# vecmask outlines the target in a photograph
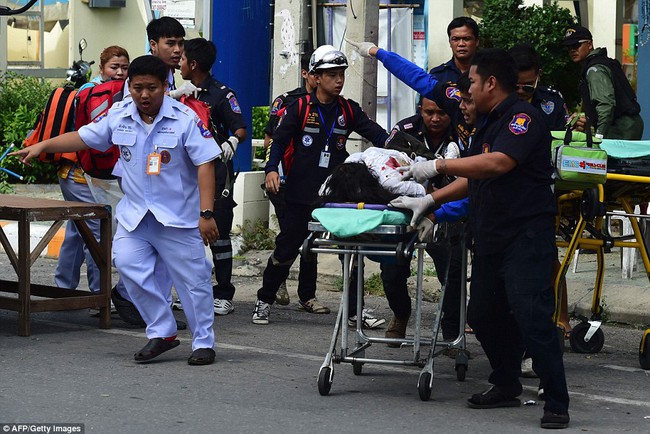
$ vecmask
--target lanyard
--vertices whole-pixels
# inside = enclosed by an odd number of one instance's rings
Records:
[[[327,135],[326,143],[324,151],[328,153],[329,141],[335,127],[338,115],[338,104],[337,106],[333,122],[329,132]],[[319,105],[317,105],[317,109],[322,123],[324,127],[325,125],[325,120],[324,116],[323,116]]]

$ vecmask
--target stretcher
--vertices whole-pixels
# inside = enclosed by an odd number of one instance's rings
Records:
[[[409,218],[401,212],[384,210],[372,210],[373,206],[366,205],[365,209],[340,209],[335,219],[328,218],[329,211],[324,208],[316,209],[312,215],[317,219],[309,223],[310,234],[301,247],[302,254],[338,254],[343,260],[343,290],[331,341],[318,375],[318,390],[321,395],[328,395],[333,381],[334,364],[351,363],[354,375],[361,375],[364,364],[376,364],[414,366],[422,368],[418,380],[417,386],[420,399],[426,401],[430,399],[433,383],[434,358],[448,348],[459,348],[455,363],[457,380],[464,381],[468,363],[464,330],[466,319],[466,281],[467,259],[463,254],[461,277],[460,329],[457,337],[451,341],[440,341],[439,336],[445,290],[443,285],[431,334],[425,336],[422,326],[424,255],[426,244],[418,239],[418,233],[408,226]],[[386,261],[409,262],[415,253],[417,260],[417,267],[414,335],[399,339],[367,335],[363,328],[363,321],[357,321],[354,329],[350,330],[347,319],[350,309],[348,295],[351,272],[357,271],[357,303],[356,310],[357,318],[362,318],[364,282],[364,258],[379,262]],[[366,351],[374,344],[397,344],[401,347],[412,347],[412,353],[408,359],[385,359],[366,357]],[[365,222],[365,231],[357,233],[350,229],[356,220]],[[375,221],[376,226],[366,224],[369,220]],[[355,333],[351,343],[349,333]],[[429,347],[425,357],[423,347]],[[377,217],[377,213],[386,214],[381,218]],[[340,348],[337,352],[337,344],[340,338]],[[462,252],[466,251],[462,241]]]
[[[598,353],[604,345],[604,334],[601,328],[603,311],[601,300],[605,270],[604,253],[609,252],[612,247],[637,248],[647,276],[650,281],[650,260],[639,221],[650,218],[649,215],[634,213],[635,206],[650,202],[650,166],[648,157],[644,156],[650,154],[650,142],[613,141],[603,140],[601,147],[608,152],[608,169],[605,184],[599,185],[592,189],[564,191],[557,193],[559,213],[557,221],[558,247],[566,247],[566,252],[554,283],[557,300],[554,318],[559,325],[560,310],[563,284],[569,267],[578,249],[594,250],[596,254],[597,272],[593,293],[590,318],[580,317],[581,322],[573,328],[570,338],[570,343],[573,351],[581,353]],[[650,369],[650,328],[643,335],[639,350],[639,359],[643,369]],[[633,234],[613,236],[610,230],[610,222],[612,217],[629,219]]]

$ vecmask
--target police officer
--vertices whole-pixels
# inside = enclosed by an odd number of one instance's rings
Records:
[[[470,66],[471,59],[476,52],[479,44],[479,29],[477,23],[472,18],[461,16],[453,19],[449,24],[447,28],[447,33],[449,40],[449,44],[452,51],[452,58],[448,61],[432,69],[428,72],[438,80],[444,83],[456,83],[462,73],[467,71]]]
[[[198,99],[207,103],[210,107],[211,121],[222,150],[221,159],[215,162],[215,176],[216,184],[214,210],[214,217],[219,230],[219,239],[210,244],[213,259],[215,276],[217,284],[213,287],[214,303],[214,313],[218,315],[227,315],[234,310],[233,300],[235,288],[231,281],[232,273],[232,246],[230,236],[233,218],[233,209],[236,205],[232,195],[235,179],[234,167],[232,159],[238,145],[246,139],[247,135],[245,122],[234,91],[213,77],[210,72],[216,57],[216,49],[213,43],[202,38],[198,38],[185,41],[183,54],[180,63],[180,72],[183,79],[188,81],[201,90],[198,94]]]
[[[395,206],[408,208],[413,211],[414,222],[437,202],[445,202],[469,193],[471,213],[470,223],[474,244],[471,296],[467,317],[490,362],[492,369],[489,380],[492,385],[488,390],[473,395],[467,402],[470,408],[519,407],[522,388],[519,378],[521,357],[524,345],[530,353],[545,389],[546,400],[541,428],[566,428],[569,423],[568,405],[569,401],[561,350],[552,318],[555,300],[551,276],[557,254],[554,239],[554,222],[557,209],[552,187],[552,167],[550,161],[550,134],[539,112],[518,98],[515,92],[517,75],[512,57],[502,49],[485,49],[476,54],[469,72],[470,92],[478,111],[484,114],[484,120],[476,131],[468,157],[454,160],[435,160],[414,164],[404,175],[417,179],[427,179],[438,174],[458,176],[456,181],[422,198],[401,197],[391,202]]]
[[[564,130],[568,119],[568,114],[566,105],[562,96],[558,91],[542,85],[539,81],[541,71],[539,57],[534,48],[528,44],[517,44],[510,49],[509,53],[514,59],[518,72],[518,83],[516,87],[517,93],[521,99],[530,103],[543,113],[548,127],[551,131]]]
[[[161,60],[153,56],[142,56],[135,59],[129,67],[129,83],[132,99],[114,107],[103,117],[75,132],[65,134],[18,152],[26,162],[45,150],[51,152],[63,149],[71,151],[92,148],[104,151],[113,143],[119,146],[123,172],[122,187],[125,195],[118,205],[116,212],[118,227],[113,243],[113,260],[123,280],[128,293],[147,324],[146,332],[149,342],[133,356],[137,362],[148,361],[179,345],[175,320],[168,303],[168,290],[158,285],[154,276],[154,264],[161,258],[185,307],[185,314],[192,331],[192,353],[187,361],[191,365],[205,365],[214,362],[214,316],[211,305],[211,265],[204,255],[202,242],[206,245],[218,237],[217,226],[212,218],[208,218],[214,202],[214,172],[213,161],[221,152],[206,126],[195,118],[195,112],[165,95],[166,68]]]
[[[272,103],[269,112],[269,120],[265,128],[264,146],[268,154],[272,136],[278,125],[281,115],[286,109],[290,105],[300,97],[310,94],[316,87],[316,80],[314,75],[309,73],[309,62],[314,50],[309,50],[301,55],[301,75],[304,81],[303,85],[297,88],[276,97]],[[284,195],[282,191],[277,194],[267,193],[270,200],[274,207],[279,226],[282,228],[284,224],[284,210],[285,206]],[[281,284],[276,296],[276,303],[283,305],[288,305],[290,300],[285,281]],[[302,272],[302,267],[309,267],[309,264],[303,265],[304,259],[301,254],[299,273],[298,293],[303,292],[305,287],[309,287],[310,284],[301,283],[305,277]],[[282,180],[285,175],[280,163],[278,170]]]
[[[643,132],[643,121],[639,114],[640,108],[633,89],[624,74],[620,63],[616,60],[608,57],[606,48],[594,48],[591,32],[584,27],[569,28],[562,43],[568,50],[571,60],[576,63],[582,63],[580,90],[584,111],[595,129],[595,133],[604,138],[635,140],[640,140]]]
[[[308,223],[311,217],[311,211],[321,185],[336,166],[344,161],[349,154],[346,149],[347,138],[353,131],[368,139],[377,146],[383,146],[388,135],[382,127],[370,120],[357,103],[340,96],[345,80],[345,70],[348,65],[346,56],[332,46],[324,45],[315,50],[310,60],[309,72],[316,75],[317,89],[309,95],[302,97],[288,107],[273,137],[269,160],[265,168],[267,192],[277,193],[280,186],[278,167],[288,146],[292,145],[294,150],[293,161],[286,180],[286,203],[285,218],[287,230],[281,230],[276,239],[276,247],[268,262],[264,273],[262,286],[258,291],[252,321],[256,324],[268,324],[271,306],[281,283],[287,278],[292,263],[298,254],[298,249],[308,234]],[[314,260],[314,266],[302,271],[313,273],[314,288],[310,299],[300,299],[300,305],[303,310],[314,313],[324,313],[323,306],[315,299],[316,265]]]

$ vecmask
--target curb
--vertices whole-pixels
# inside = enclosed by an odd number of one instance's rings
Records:
[[[56,233],[45,249],[41,252],[40,257],[45,257],[53,259],[58,259],[61,246],[65,236],[65,227],[61,227]],[[0,221],[0,226],[7,237],[14,251],[18,251],[18,223],[11,221]],[[35,248],[50,227],[49,225],[34,223],[30,223],[30,249]],[[4,252],[4,248],[0,244],[0,251]]]

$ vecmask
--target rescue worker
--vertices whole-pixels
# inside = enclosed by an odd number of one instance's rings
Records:
[[[213,287],[214,305],[214,313],[218,315],[227,315],[235,309],[232,301],[235,293],[235,288],[231,281],[232,275],[233,250],[230,235],[233,219],[233,210],[236,205],[233,196],[235,178],[234,167],[232,159],[238,145],[246,139],[247,135],[245,122],[235,92],[213,77],[210,72],[216,58],[216,46],[202,37],[185,41],[183,53],[180,64],[180,72],[183,79],[188,80],[199,89],[198,99],[207,103],[210,107],[212,125],[222,150],[221,159],[215,162],[215,175],[216,185],[213,216],[219,230],[219,239],[210,244],[213,260],[216,283]]]
[[[594,48],[591,32],[585,27],[569,28],[562,43],[567,49],[571,60],[576,63],[582,63],[581,81],[579,87],[584,112],[590,121],[596,135],[608,139],[640,140],[643,133],[643,121],[639,114],[640,110],[634,91],[622,70],[621,64],[616,60],[608,57],[606,48]],[[584,127],[584,120],[579,123]]]
[[[452,54],[452,59],[430,70],[429,73],[438,80],[444,83],[456,83],[462,73],[468,71],[470,66],[471,60],[478,48],[479,42],[479,30],[477,22],[469,17],[461,16],[453,19],[449,24],[447,28],[447,34]]]
[[[502,49],[484,49],[475,55],[469,72],[470,92],[477,110],[485,116],[473,138],[468,157],[452,160],[433,160],[415,164],[406,171],[405,178],[428,179],[440,173],[459,177],[449,185],[421,198],[400,197],[390,204],[413,210],[413,225],[435,205],[469,195],[471,212],[469,216],[474,251],[468,321],[491,364],[490,388],[467,399],[468,407],[481,409],[519,406],[522,386],[519,380],[521,358],[525,346],[531,354],[535,368],[545,386],[544,414],[540,421],[542,428],[567,428],[569,423],[568,405],[569,401],[561,350],[552,316],[555,300],[551,276],[556,256],[554,223],[557,207],[552,187],[553,183],[550,156],[551,137],[540,112],[518,98],[515,92],[517,75],[512,57]]]
[[[113,261],[120,274],[127,292],[145,321],[148,343],[133,356],[137,362],[146,362],[179,345],[176,323],[168,302],[168,290],[157,285],[153,267],[157,259],[162,260],[186,309],[185,313],[192,332],[192,352],[188,360],[189,365],[208,365],[215,360],[211,278],[211,265],[205,257],[203,245],[218,239],[218,228],[210,216],[214,200],[214,160],[221,152],[208,130],[191,109],[165,96],[166,65],[155,56],[140,56],[130,64],[128,72],[131,99],[113,107],[108,114],[77,130],[40,143],[15,153],[26,163],[42,152],[75,151],[92,147],[103,152],[113,143],[119,146],[123,172],[122,187],[125,195],[116,208],[117,230],[113,243]]]
[[[269,259],[264,273],[262,286],[258,291],[252,321],[256,324],[269,324],[270,306],[275,302],[276,294],[281,283],[286,280],[292,263],[298,254],[299,248],[308,234],[308,222],[321,185],[336,166],[344,161],[349,154],[346,150],[347,137],[354,131],[378,146],[383,146],[388,135],[382,127],[370,120],[357,103],[340,96],[345,80],[345,71],[348,66],[346,55],[329,45],[324,45],[315,50],[310,60],[309,72],[316,76],[317,88],[310,95],[302,97],[287,108],[281,121],[273,136],[269,160],[265,168],[267,192],[278,193],[280,185],[278,166],[284,155],[285,150],[291,143],[294,149],[293,160],[286,179],[286,206],[285,215],[286,231],[281,230],[276,239],[276,247]],[[305,280],[314,282],[314,287],[309,289],[311,298],[301,298],[300,305],[303,310],[312,313],[328,313],[329,309],[322,305],[315,297],[316,276],[308,276]],[[316,273],[315,259],[314,266],[302,272]]]
[[[314,75],[309,73],[309,62],[313,53],[313,49],[306,52],[301,55],[301,75],[303,79],[303,85],[297,88],[276,97],[272,103],[269,112],[269,120],[265,128],[264,147],[267,153],[267,160],[270,150],[271,138],[278,125],[280,119],[280,115],[288,106],[301,97],[312,93],[316,86],[316,80]],[[279,191],[277,194],[267,193],[270,201],[273,205],[279,226],[282,230],[284,223],[284,212],[285,204],[283,191]],[[276,296],[276,303],[280,305],[288,305],[290,300],[285,281],[281,284]],[[303,267],[309,267],[309,264],[303,264],[304,260],[301,254],[300,259],[298,293],[304,292],[304,288],[314,285],[309,283],[301,283],[305,277],[302,272]],[[282,184],[284,180],[284,173],[280,165],[278,168]]]
[[[549,130],[554,131],[564,130],[568,121],[568,113],[566,105],[560,92],[545,86],[539,82],[541,71],[539,56],[533,47],[527,44],[517,44],[508,51],[514,60],[518,71],[518,82],[516,88],[516,92],[521,99],[530,103],[543,113]]]

